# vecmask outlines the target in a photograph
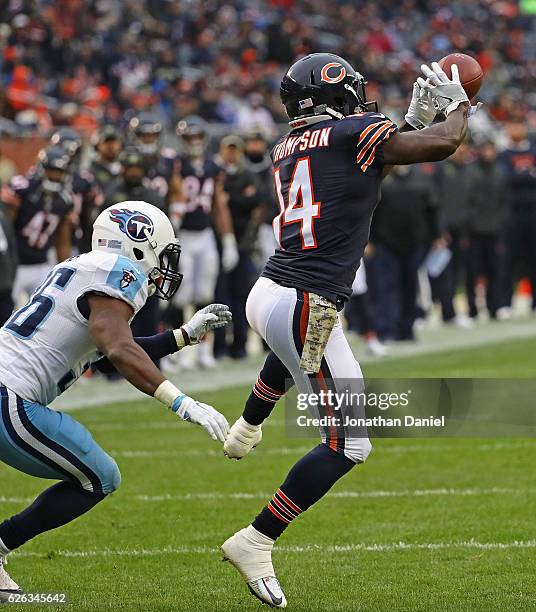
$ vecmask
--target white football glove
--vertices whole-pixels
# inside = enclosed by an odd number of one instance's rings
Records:
[[[239,255],[235,235],[229,233],[222,236],[222,267],[224,272],[227,273],[233,270],[237,265],[239,261]]]
[[[433,122],[436,116],[437,112],[433,102],[432,96],[429,89],[421,88],[417,82],[414,82],[413,89],[412,98],[407,112],[405,116],[405,121],[411,126],[416,129],[422,129],[430,126]]]
[[[443,113],[447,116],[461,104],[469,101],[468,97],[460,82],[458,69],[456,64],[452,64],[451,68],[452,76],[450,80],[436,61],[431,64],[432,69],[425,64],[421,65],[422,72],[427,78],[426,82],[422,77],[417,78],[417,83],[421,88],[430,92],[435,107],[437,111]]]
[[[197,424],[204,428],[213,440],[218,440],[223,443],[226,441],[229,431],[229,425],[225,417],[211,406],[207,404],[193,400],[190,396],[180,395],[174,401],[170,409],[177,414],[180,418],[186,421]]]
[[[205,336],[209,332],[215,329],[226,325],[232,321],[232,314],[227,305],[221,304],[211,304],[196,312],[190,320],[180,328],[173,331],[179,349],[184,347],[187,344],[194,345],[199,343]],[[185,332],[188,338],[183,337]]]

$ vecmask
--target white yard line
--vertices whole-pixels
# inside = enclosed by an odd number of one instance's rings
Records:
[[[458,496],[462,497],[471,496],[532,495],[536,494],[536,488],[510,488],[492,487],[490,488],[459,488],[412,489],[392,490],[348,491],[337,491],[328,493],[327,497],[339,499],[374,499],[408,497],[443,497]],[[269,499],[271,494],[267,492],[259,492],[247,493],[241,492],[229,493],[213,492],[205,492],[178,494],[151,495],[122,495],[121,497],[133,501],[138,501],[144,503],[150,503],[201,500],[260,500]],[[0,503],[15,504],[30,503],[34,499],[30,497],[0,497]]]
[[[476,550],[493,550],[532,549],[536,548],[536,540],[501,542],[481,542],[474,540],[466,540],[464,541],[440,542],[419,542],[363,543],[332,545],[325,546],[313,544],[307,544],[299,546],[275,546],[274,553],[313,553],[317,552],[323,554],[401,552],[420,550],[431,551],[457,549]],[[106,548],[82,551],[74,550],[60,550],[54,551],[54,556],[67,558],[80,557],[149,557],[169,555],[202,554],[219,554],[219,549],[215,547],[203,546],[180,546],[176,547],[168,546],[169,547],[147,549],[143,548],[113,549]],[[30,557],[46,558],[49,554],[23,550],[12,554],[17,558]]]

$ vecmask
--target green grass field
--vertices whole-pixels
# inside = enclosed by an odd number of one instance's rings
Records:
[[[534,610],[536,606],[536,548],[534,467],[536,460],[536,439],[504,439],[378,440],[368,462],[339,482],[330,495],[297,520],[279,541],[274,563],[292,611],[423,610]],[[84,409],[75,413],[119,463],[124,478],[121,489],[93,511],[63,529],[41,536],[10,559],[9,571],[28,592],[67,591],[71,603],[62,609],[85,610],[255,611],[260,609],[231,565],[220,562],[218,547],[235,530],[248,524],[299,457],[316,443],[312,440],[294,440],[285,438],[282,407],[277,407],[264,429],[264,441],[252,455],[240,462],[225,460],[220,449],[200,429],[177,422],[153,400]],[[365,376],[431,376],[534,377],[536,339],[493,344],[479,348],[367,364]],[[0,505],[3,516],[17,511],[47,484],[0,466]],[[225,412],[230,421],[239,415],[250,388],[243,387],[227,391],[195,394]]]

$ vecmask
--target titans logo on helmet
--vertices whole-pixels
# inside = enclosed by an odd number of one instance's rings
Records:
[[[121,231],[127,235],[130,239],[136,242],[144,242],[154,233],[154,225],[150,218],[139,212],[126,209],[112,209],[110,212],[110,219],[114,222],[118,223]]]

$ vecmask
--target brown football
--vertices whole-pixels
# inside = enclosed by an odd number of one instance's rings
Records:
[[[456,64],[458,68],[461,83],[470,100],[477,95],[482,83],[484,74],[480,65],[476,59],[468,55],[461,53],[452,53],[443,58],[438,63],[450,79],[452,75],[451,70],[452,64]]]

